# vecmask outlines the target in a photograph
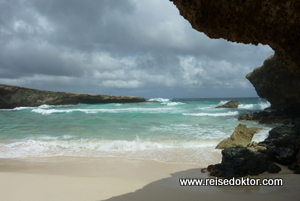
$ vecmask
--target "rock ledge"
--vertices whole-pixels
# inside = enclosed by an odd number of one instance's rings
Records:
[[[82,93],[73,93],[50,91],[33,89],[15,86],[9,85],[0,84],[0,109],[9,109],[22,106],[39,106],[44,104],[51,105],[59,105],[80,104],[78,103],[87,104],[114,103],[123,103],[144,102],[147,100],[141,97],[131,96],[122,96],[102,95]]]

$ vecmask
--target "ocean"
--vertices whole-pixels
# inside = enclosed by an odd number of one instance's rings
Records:
[[[250,121],[237,121],[238,116],[245,113],[261,110],[271,105],[266,100],[259,98],[234,98],[242,104],[236,109],[214,108],[233,99],[229,98],[219,99],[169,99],[157,98],[149,100],[153,102],[118,104],[86,104],[58,106],[43,105],[38,107],[19,107],[12,109],[0,109],[0,158],[21,158],[66,156],[85,157],[118,157],[131,159],[152,160],[171,163],[210,164],[220,159],[220,150],[213,149],[220,141],[230,136],[236,126],[240,123],[245,124],[249,127],[259,127],[263,129],[253,137],[253,141],[260,141],[266,138],[269,131],[273,126]]]

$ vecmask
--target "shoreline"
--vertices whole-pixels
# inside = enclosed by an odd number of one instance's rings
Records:
[[[83,200],[88,201],[100,200],[115,201],[162,200],[170,201],[189,200],[210,200],[223,199],[264,200],[268,199],[277,200],[296,200],[300,195],[298,188],[300,184],[300,175],[291,174],[291,171],[285,168],[278,174],[271,174],[265,173],[251,178],[284,178],[284,186],[184,186],[179,186],[179,178],[215,178],[208,176],[208,173],[201,173],[200,169],[205,168],[198,165],[179,163],[167,163],[145,160],[141,160],[118,158],[100,158],[78,157],[45,157],[41,158],[0,159],[0,199],[8,201],[26,200],[35,201],[48,201],[52,200],[59,201],[79,201]]]

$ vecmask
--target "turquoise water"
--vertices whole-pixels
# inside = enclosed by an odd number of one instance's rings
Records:
[[[235,99],[243,104],[237,109],[215,109],[217,105],[223,104],[232,99],[163,99],[153,99],[160,102],[153,102],[122,104],[101,104],[91,105],[83,104],[67,106],[55,106],[43,105],[39,107],[20,107],[9,110],[0,110],[0,158],[48,157],[59,156],[104,157],[120,157],[136,159],[154,160],[166,162],[207,163],[217,159],[219,151],[214,149],[220,140],[228,137],[239,123],[246,124],[251,127],[260,127],[264,129],[254,137],[255,141],[263,140],[271,128],[271,125],[260,125],[255,122],[240,122],[236,119],[240,114],[263,109],[269,106],[268,102],[261,98]]]

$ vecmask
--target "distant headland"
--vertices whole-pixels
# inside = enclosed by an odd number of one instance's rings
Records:
[[[0,84],[0,109],[9,109],[17,107],[26,106],[39,106],[44,104],[51,105],[63,105],[80,104],[78,103],[87,104],[92,104],[115,103],[125,103],[146,102],[145,98],[133,96],[124,96],[104,95],[98,94],[78,93],[60,92],[34,89],[10,85]]]

